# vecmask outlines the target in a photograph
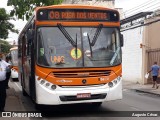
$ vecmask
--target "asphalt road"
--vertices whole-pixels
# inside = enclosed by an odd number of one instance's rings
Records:
[[[121,100],[107,102],[103,103],[101,107],[99,108],[93,108],[91,105],[87,104],[70,105],[52,106],[46,106],[41,108],[41,110],[36,110],[33,103],[29,97],[27,96],[23,96],[21,91],[21,87],[19,83],[18,82],[14,82],[12,83],[17,95],[20,99],[25,110],[26,111],[33,111],[42,113],[43,118],[28,118],[31,119],[39,119],[46,120],[51,119],[55,119],[76,120],[100,120],[104,119],[109,120],[159,120],[160,118],[160,117],[155,117],[153,116],[160,115],[160,97],[154,95],[143,93],[139,93],[132,90],[126,89],[123,90],[123,99]],[[141,115],[145,117],[138,117],[136,116]],[[146,111],[148,112],[143,112]]]

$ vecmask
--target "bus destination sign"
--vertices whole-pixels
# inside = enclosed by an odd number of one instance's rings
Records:
[[[79,21],[77,20],[84,21],[117,21],[119,20],[119,16],[117,12],[113,11],[98,10],[82,9],[84,10],[80,9],[48,9],[42,10],[44,9],[40,10],[39,10],[37,14],[37,19],[40,20],[60,20],[75,21]]]
[[[96,19],[97,20],[98,19],[103,20],[107,20],[108,18],[108,17],[107,13],[99,12],[73,12],[75,11],[72,12],[68,11],[70,12],[66,11],[62,12],[63,11],[50,11],[49,14],[49,19],[63,19],[61,20],[66,19],[72,19],[76,20],[79,19],[77,20],[82,19],[94,19],[92,20]]]

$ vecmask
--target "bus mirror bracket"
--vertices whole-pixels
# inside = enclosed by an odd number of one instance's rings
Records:
[[[124,39],[122,34],[120,34],[120,44],[122,48],[124,44]]]

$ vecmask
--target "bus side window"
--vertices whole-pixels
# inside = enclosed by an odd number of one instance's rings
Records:
[[[31,45],[34,38],[34,21],[32,24],[31,23],[29,27],[28,27],[26,35],[27,39],[27,56],[30,56],[31,54],[31,46],[33,45]]]
[[[23,36],[23,38],[22,39],[24,40],[22,40],[23,44],[22,48],[23,46],[23,52],[22,50],[23,57],[27,55],[27,50],[26,52],[27,47],[26,40],[27,42],[26,37],[27,36]]]
[[[22,57],[22,38],[21,36],[18,40],[18,58]]]
[[[29,40],[27,40],[27,56],[30,56],[31,54],[31,41]]]
[[[28,46],[27,35],[24,36],[24,42],[25,40],[24,44],[25,42],[24,47],[24,55],[27,56],[28,54]]]

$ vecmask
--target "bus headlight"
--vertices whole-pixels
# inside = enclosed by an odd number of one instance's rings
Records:
[[[113,87],[113,83],[111,82],[109,82],[108,85],[109,87]]]
[[[40,83],[40,84],[44,84],[45,82],[45,80],[41,80]]]
[[[54,90],[58,87],[52,83],[47,81],[43,79],[42,79],[39,81],[40,85],[41,85],[48,89],[53,90]]]
[[[46,83],[46,85],[45,83],[46,87],[50,86],[50,83]]]
[[[117,84],[117,80],[112,81],[115,83],[113,84]]]
[[[108,83],[109,88],[110,87],[113,87],[120,82],[121,78],[119,75],[118,77],[111,82]]]
[[[120,81],[121,79],[120,75],[119,77],[118,75],[117,80]]]
[[[51,85],[51,89],[54,90],[56,89],[56,85]]]

